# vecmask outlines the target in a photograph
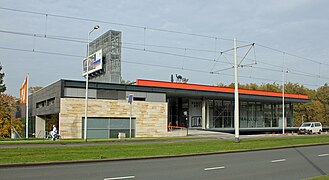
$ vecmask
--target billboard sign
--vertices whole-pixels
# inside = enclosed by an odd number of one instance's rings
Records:
[[[87,58],[83,60],[83,67],[82,74],[84,77],[87,73],[87,64],[88,64],[88,74],[90,74],[97,71],[102,69],[103,62],[102,61],[102,49],[92,54]],[[87,59],[88,59],[88,63],[87,63]]]

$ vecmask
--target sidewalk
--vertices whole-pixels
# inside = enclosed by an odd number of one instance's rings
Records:
[[[48,147],[71,146],[90,146],[103,145],[126,144],[152,144],[163,143],[186,142],[199,142],[217,139],[218,140],[234,140],[235,135],[233,134],[221,132],[206,131],[193,129],[189,129],[189,136],[185,137],[179,137],[183,139],[164,139],[158,138],[160,139],[140,140],[128,140],[130,139],[123,140],[104,142],[90,142],[86,143],[82,142],[71,142],[63,141],[59,140],[53,143],[50,143],[53,141],[45,140],[47,143],[40,142],[36,141],[31,141],[30,140],[31,144],[0,144],[0,149],[7,148],[20,148],[43,147]],[[260,134],[258,135],[240,135],[240,140],[247,139],[270,138],[284,138],[293,136],[295,135],[269,134]],[[26,142],[27,140],[20,142]],[[16,141],[19,142],[21,141]]]

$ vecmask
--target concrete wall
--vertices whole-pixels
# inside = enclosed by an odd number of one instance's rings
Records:
[[[46,115],[51,114],[55,114],[59,113],[60,108],[59,106],[59,102],[61,95],[61,87],[62,83],[61,80],[60,80],[30,95],[29,96],[29,116]],[[45,105],[41,107],[37,107],[37,104],[42,102],[46,103],[45,104]],[[54,99],[54,103],[50,104],[49,105],[48,101]],[[22,113],[21,117],[25,117],[25,111],[21,111]]]
[[[46,120],[39,116],[36,116],[35,125],[35,137],[38,138],[45,138],[46,132],[45,130]]]
[[[155,102],[133,101],[133,108],[132,115],[136,120],[136,137],[155,137],[178,136],[186,135],[186,133],[176,134],[167,131],[167,121],[168,117],[167,102]],[[81,98],[61,98],[60,104],[59,125],[60,133],[63,138],[81,138],[82,130],[82,119],[84,116],[85,100]],[[88,109],[88,117],[129,117],[129,105],[126,100],[110,100],[94,99],[90,99]]]

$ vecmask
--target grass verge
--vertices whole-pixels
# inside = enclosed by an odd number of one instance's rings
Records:
[[[221,152],[240,150],[251,150],[263,148],[281,147],[310,144],[329,143],[329,136],[312,136],[306,137],[269,138],[257,139],[249,139],[243,140],[239,143],[235,143],[231,140],[213,140],[198,142],[171,142],[169,141],[160,143],[140,144],[114,144],[104,145],[82,146],[63,146],[47,147],[13,148],[4,148],[0,149],[0,164],[24,163],[39,162],[69,161],[74,160],[84,160],[107,159],[125,158],[144,157],[155,156],[176,155],[200,153]]]
[[[0,139],[0,145],[10,145],[29,144],[65,144],[80,143],[84,143],[84,140],[80,138],[78,139],[64,139],[60,140],[52,141],[48,139],[32,138],[27,139],[23,138],[25,139]],[[167,141],[180,140],[199,139],[205,139],[205,137],[189,136],[187,137],[174,137],[154,138],[138,138],[128,139],[130,138],[122,139],[114,139],[116,138],[110,139],[88,139],[88,143],[102,143],[107,142],[111,143],[112,142],[132,142],[151,141]]]
[[[322,176],[311,178],[305,179],[308,180],[328,180],[329,179],[329,175],[325,175],[327,176]]]

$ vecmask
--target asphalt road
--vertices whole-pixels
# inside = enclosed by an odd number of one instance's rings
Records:
[[[22,179],[26,180],[45,179],[49,180],[76,179],[96,179],[100,180],[129,179],[158,180],[163,179],[167,180],[178,179],[187,179],[191,180],[208,179],[275,179],[286,180],[300,179],[328,174],[329,172],[329,145],[305,147],[271,150],[223,154],[172,158],[139,160],[117,161],[81,164],[51,165],[28,167],[0,168],[0,179]]]

